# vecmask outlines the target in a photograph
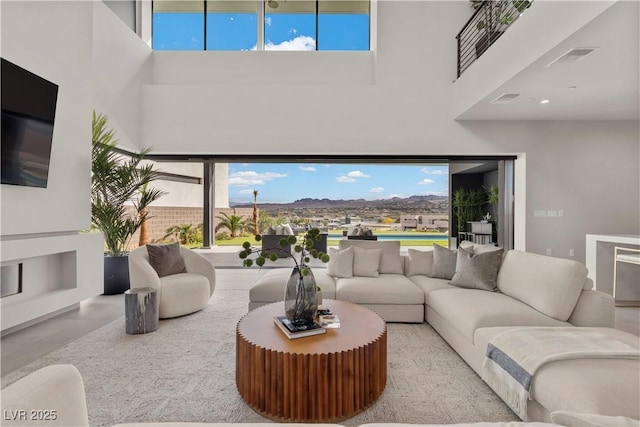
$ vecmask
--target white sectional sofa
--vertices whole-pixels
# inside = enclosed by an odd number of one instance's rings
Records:
[[[639,337],[614,329],[614,302],[612,296],[591,289],[594,284],[587,277],[587,267],[575,261],[516,251],[491,255],[493,260],[498,259],[494,283],[478,281],[473,278],[460,281],[465,287],[451,285],[453,278],[439,278],[451,265],[453,254],[444,248],[422,251],[409,250],[408,255],[401,255],[399,242],[381,241],[376,242],[342,240],[327,269],[313,269],[324,298],[333,298],[361,304],[377,312],[388,322],[428,322],[480,376],[488,342],[498,334],[508,329],[532,327],[598,327],[606,336],[617,339],[635,348],[640,348]],[[551,412],[566,410],[640,419],[640,364],[637,360],[609,359],[565,361],[550,364],[539,371],[532,389],[533,400],[527,406],[527,420],[550,422]],[[268,271],[250,291],[249,309],[268,303],[282,300],[283,287],[288,273],[287,269]],[[372,273],[370,266],[354,268],[359,261],[356,248],[380,250],[378,273]],[[464,252],[477,254],[492,251],[498,248],[462,242]],[[345,251],[352,246],[355,251],[351,276],[344,266],[332,264],[349,264],[342,257]],[[356,270],[368,272],[369,276],[352,275]]]

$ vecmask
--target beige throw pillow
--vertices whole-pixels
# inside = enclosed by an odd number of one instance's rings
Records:
[[[149,263],[157,273],[159,277],[162,277],[174,274],[185,273],[186,271],[186,267],[181,253],[180,246],[177,242],[172,244],[164,245],[147,244],[146,246],[149,258]]]
[[[451,280],[451,284],[459,287],[492,291],[497,290],[497,278],[503,254],[502,249],[479,253],[475,253],[460,246],[457,252],[457,259],[455,273]]]
[[[435,244],[434,247],[433,263],[432,268],[428,276],[434,278],[439,278],[449,280],[451,280],[455,273],[457,260],[457,254],[455,250],[451,250],[442,246]]]
[[[334,277],[349,278],[353,276],[354,251],[352,247],[342,250],[330,247],[329,252],[330,259],[327,265],[327,274]]]
[[[379,268],[382,249],[365,249],[354,245],[353,275],[363,277],[377,277],[379,274]]]
[[[423,275],[429,275],[431,271],[433,263],[434,251],[425,251],[413,249],[409,248],[408,253],[409,261],[406,276]]]

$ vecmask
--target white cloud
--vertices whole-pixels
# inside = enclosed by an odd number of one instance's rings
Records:
[[[348,173],[347,174],[348,177],[355,178],[368,178],[371,176],[366,174],[358,170],[356,170]]]
[[[264,21],[267,26],[271,26],[272,22],[272,18],[270,17],[265,17]]]
[[[318,171],[317,170],[317,168],[312,166],[300,166],[299,169],[303,171],[312,172]]]
[[[433,184],[434,182],[433,180],[429,179],[424,179],[416,183],[419,185],[426,185]]]
[[[284,174],[268,172],[260,173],[253,171],[243,171],[241,172],[236,172],[229,175],[229,186],[234,186],[264,185],[268,181],[275,179],[281,178],[285,178],[288,176]]]
[[[369,190],[371,191],[369,192],[374,193],[381,193],[385,190],[384,189],[383,187],[375,187]]]
[[[338,176],[337,178],[336,176],[336,181],[340,183],[349,183],[356,182],[356,179],[346,176]]]
[[[423,173],[431,175],[436,175],[441,176],[446,175],[449,173],[445,170],[441,169],[431,169],[426,167],[422,169],[422,171]]]
[[[253,195],[253,189],[243,189],[238,192],[238,193],[244,195]]]
[[[306,36],[298,36],[291,40],[281,42],[277,45],[270,41],[265,42],[265,50],[278,50],[301,51],[311,51],[315,50],[316,46],[316,41],[312,37]]]
[[[297,34],[297,29],[292,27],[289,32],[293,34]]]

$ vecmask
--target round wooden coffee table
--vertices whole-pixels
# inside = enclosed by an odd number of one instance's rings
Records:
[[[385,388],[387,371],[386,334],[386,324],[380,316],[365,307],[347,302],[324,299],[324,304],[341,319],[341,329],[328,329],[326,334],[289,340],[274,323],[274,317],[284,315],[284,302],[279,302],[260,307],[250,312],[239,321],[236,331],[236,384],[241,397],[255,411],[272,420],[288,422],[335,422],[349,418],[362,411],[376,401]]]

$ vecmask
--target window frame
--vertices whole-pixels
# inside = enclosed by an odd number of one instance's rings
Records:
[[[153,4],[155,0],[136,0],[136,32],[146,43],[149,47],[153,49],[153,21],[154,9]],[[271,0],[254,0],[257,8],[256,17],[257,32],[256,45],[256,51],[265,51],[265,20],[267,12],[266,7],[266,3]],[[377,0],[369,0],[368,17],[368,50],[337,50],[335,51],[354,52],[359,52],[374,51],[374,46],[375,38],[373,34],[375,20],[377,16]],[[318,27],[319,23],[319,16],[321,12],[319,9],[319,0],[315,0],[315,51],[321,51],[318,38],[319,31]],[[220,50],[208,50],[207,45],[207,0],[200,0],[203,4],[204,38],[202,51],[222,51]]]

